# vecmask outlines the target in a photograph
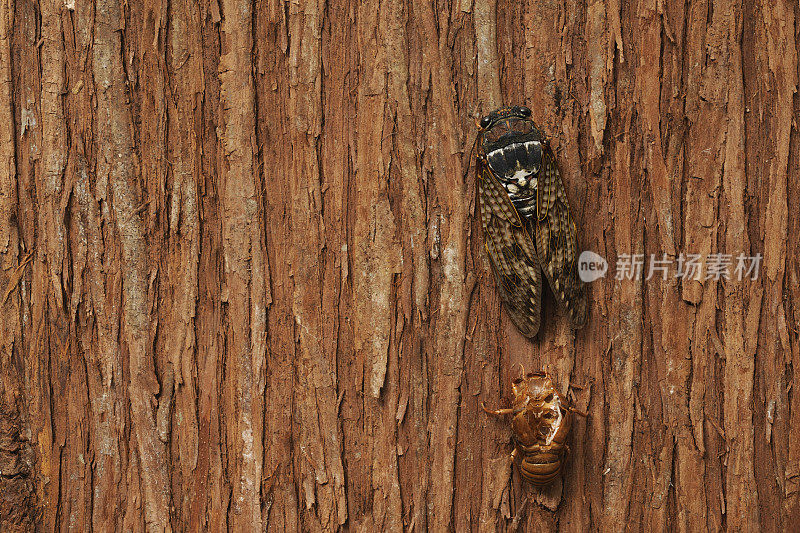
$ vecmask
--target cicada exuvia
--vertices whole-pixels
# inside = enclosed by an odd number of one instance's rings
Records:
[[[573,413],[585,414],[571,407],[567,401],[559,393],[551,379],[545,372],[532,372],[525,375],[523,369],[523,376],[512,381],[513,398],[511,408],[490,410],[483,405],[484,412],[496,416],[512,415],[511,424],[515,448],[511,457],[520,456],[519,468],[521,476],[534,485],[541,486],[547,485],[557,477],[563,468],[569,452],[567,440],[570,433]]]

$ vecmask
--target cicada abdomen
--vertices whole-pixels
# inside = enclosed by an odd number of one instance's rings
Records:
[[[549,376],[543,372],[532,372],[512,381],[512,388],[514,396],[511,408],[505,409],[490,410],[483,406],[484,411],[495,416],[512,415],[511,423],[515,449],[512,455],[520,457],[519,470],[522,477],[534,485],[543,486],[553,481],[563,469],[569,450],[567,442],[571,427],[572,413],[576,412],[559,393]]]
[[[486,249],[502,300],[512,320],[525,336],[534,337],[539,329],[543,271],[558,302],[566,308],[573,327],[580,328],[585,324],[588,306],[585,286],[577,276],[577,232],[569,210],[566,195],[553,153],[546,138],[531,119],[529,108],[516,106],[501,108],[482,118],[477,141],[477,158],[476,165],[481,221]]]

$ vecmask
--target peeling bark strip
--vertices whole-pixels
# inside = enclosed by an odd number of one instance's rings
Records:
[[[11,66],[11,36],[9,31],[13,13],[13,5],[4,2],[0,8],[0,259],[0,268],[4,281],[8,282],[7,273],[11,267],[18,263],[18,254],[17,229],[13,220],[18,216],[14,207],[17,199],[17,187],[15,153],[15,131],[12,104],[13,76]],[[9,321],[3,320],[4,325],[19,327],[19,317],[13,319],[8,315]],[[2,345],[10,348],[12,339],[3,332]],[[5,282],[2,287],[8,287]]]
[[[144,196],[139,189],[137,175],[138,171],[131,132],[131,115],[128,107],[122,58],[119,4],[111,0],[102,0],[97,4],[92,63],[97,95],[97,133],[98,149],[97,172],[99,178],[110,184],[113,213],[121,250],[123,334],[128,355],[130,376],[128,384],[134,439],[141,471],[145,526],[150,531],[170,531],[169,510],[170,496],[165,444],[158,439],[154,409],[160,389],[155,372],[152,353],[148,345],[150,311],[147,306],[149,273],[146,251],[147,241],[140,211]]]
[[[290,126],[287,138],[291,144],[288,181],[291,193],[289,210],[291,215],[291,250],[287,258],[294,284],[292,307],[297,359],[294,367],[298,381],[294,438],[302,452],[292,454],[299,482],[296,486],[300,495],[303,523],[313,530],[331,530],[346,522],[348,513],[344,487],[345,480],[338,415],[339,405],[335,368],[336,354],[324,351],[326,337],[335,334],[323,324],[322,252],[327,245],[323,219],[322,177],[319,165],[318,140],[322,125],[321,92],[320,35],[324,12],[324,2],[314,1],[301,5],[290,5],[288,22],[290,43],[288,81],[289,89],[288,113]],[[341,249],[334,244],[332,250]]]
[[[800,214],[800,155],[797,2],[558,0],[446,0],[436,3],[400,0],[43,1],[17,0],[0,5],[0,530],[303,531],[571,531],[634,530],[784,531],[800,520],[800,402],[794,377],[800,360]],[[527,105],[553,142],[582,245],[609,259],[609,274],[591,284],[588,326],[573,333],[550,297],[543,300],[546,328],[530,343],[504,317],[474,219],[475,178],[463,179],[478,117],[502,104]],[[518,364],[549,371],[570,401],[590,416],[575,420],[563,479],[542,490],[524,483],[510,459],[510,432],[480,410],[481,401],[507,395]],[[731,278],[693,280],[649,274],[649,259],[729,253]],[[621,253],[646,256],[641,279],[614,279]],[[759,277],[737,280],[737,257],[763,255]]]
[[[496,48],[497,32],[496,14],[497,4],[496,0],[476,0],[474,8],[475,13],[474,18],[477,64],[478,86],[480,90],[478,97],[483,104],[482,109],[484,114],[502,106],[500,91],[499,67]]]
[[[756,347],[752,340],[757,338],[758,316],[760,312],[761,296],[757,288],[747,283],[740,287],[729,285],[725,288],[726,321],[722,341],[726,359],[724,377],[724,429],[729,441],[726,487],[728,524],[732,530],[753,530],[759,528],[759,514],[755,471],[753,413],[743,406],[753,405],[753,376],[755,367]],[[742,20],[735,14],[725,21],[727,37],[732,50],[728,77],[730,89],[726,95],[728,110],[728,120],[723,179],[731,216],[728,221],[724,247],[730,253],[748,251],[750,247],[745,228],[739,196],[744,184],[744,163],[742,155],[745,150],[743,123],[741,72],[742,64],[741,52],[735,49],[735,43],[741,42]],[[735,13],[742,4],[731,3],[729,12]]]
[[[467,315],[471,290],[474,283],[467,279],[465,268],[467,248],[466,241],[468,202],[459,152],[463,144],[458,134],[453,83],[453,64],[448,48],[449,27],[446,19],[437,21],[431,3],[414,2],[414,10],[421,19],[422,30],[426,37],[422,48],[430,68],[432,107],[431,126],[434,142],[427,164],[432,173],[433,187],[429,193],[440,207],[435,212],[443,221],[438,230],[441,250],[437,266],[440,277],[436,294],[437,316],[432,320],[429,359],[433,377],[431,413],[429,423],[431,464],[430,485],[431,495],[428,510],[428,526],[434,530],[441,531],[450,528],[455,481],[454,472],[458,419]]]
[[[206,485],[204,481],[198,440],[201,424],[198,411],[199,379],[195,357],[197,346],[197,304],[199,287],[200,241],[200,205],[198,191],[200,165],[195,159],[198,152],[202,125],[201,110],[195,105],[203,91],[201,54],[199,43],[200,29],[198,25],[199,13],[193,2],[172,2],[172,16],[169,22],[171,46],[167,51],[167,61],[170,77],[174,82],[175,99],[168,108],[167,130],[178,138],[167,146],[169,160],[174,161],[168,232],[169,249],[162,255],[165,288],[162,298],[172,299],[172,309],[167,304],[166,320],[175,326],[165,333],[163,361],[169,361],[165,374],[173,376],[175,412],[183,414],[172,427],[172,411],[165,402],[159,404],[159,436],[163,441],[172,443],[172,457],[180,466],[180,486],[173,481],[173,502],[177,502],[175,513],[181,522],[190,524],[189,529],[199,529],[204,522],[196,509],[206,504]]]
[[[225,423],[227,431],[227,472],[232,489],[229,523],[234,530],[263,529],[260,496],[263,456],[262,432],[264,379],[262,375],[265,353],[266,318],[265,297],[265,269],[262,219],[259,213],[258,198],[260,186],[255,158],[257,152],[255,122],[255,94],[252,76],[252,2],[239,0],[222,1],[223,18],[221,23],[220,92],[220,194],[224,272],[223,302],[227,304],[228,321],[225,336],[226,357],[231,367],[223,383],[225,408],[231,416]]]
[[[372,511],[364,526],[374,530],[402,530],[402,505],[398,475],[396,436],[397,385],[385,387],[390,361],[390,349],[397,353],[397,347],[390,346],[393,336],[397,336],[395,275],[400,272],[402,261],[397,235],[397,224],[390,202],[389,185],[392,142],[388,139],[395,127],[387,112],[387,83],[392,75],[387,66],[387,55],[396,52],[393,45],[378,38],[385,32],[387,11],[393,9],[392,2],[387,2],[377,13],[371,5],[363,5],[359,12],[358,34],[362,36],[359,43],[362,71],[370,78],[361,85],[357,100],[358,111],[354,203],[355,210],[354,233],[356,239],[353,254],[353,297],[357,322],[362,325],[354,330],[355,356],[364,362],[364,405],[366,428],[365,450],[370,450],[364,459],[371,462]]]

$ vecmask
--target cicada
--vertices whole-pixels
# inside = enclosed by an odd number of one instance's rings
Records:
[[[585,414],[572,408],[559,393],[549,376],[544,372],[533,372],[526,374],[512,381],[512,388],[514,396],[511,408],[491,410],[482,405],[483,410],[488,414],[498,416],[511,415],[512,430],[515,447],[511,457],[521,456],[519,470],[522,477],[534,485],[541,486],[547,485],[558,476],[564,465],[569,452],[567,441],[570,432],[573,412],[586,416]]]
[[[585,286],[577,276],[577,230],[570,213],[566,195],[553,152],[546,137],[530,118],[531,112],[527,107],[503,107],[482,118],[478,127],[476,167],[481,220],[486,250],[496,279],[501,298],[512,321],[526,337],[534,337],[539,330],[543,271],[558,302],[566,308],[573,328],[579,328],[585,325],[588,305]]]

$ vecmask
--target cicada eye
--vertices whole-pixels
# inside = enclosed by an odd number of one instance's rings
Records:
[[[527,117],[531,115],[531,111],[528,107],[522,106],[523,107],[519,107],[519,112],[523,115],[521,116]]]
[[[485,116],[481,119],[480,124],[480,128],[484,129],[488,128],[491,122],[491,120],[489,116]]]

